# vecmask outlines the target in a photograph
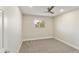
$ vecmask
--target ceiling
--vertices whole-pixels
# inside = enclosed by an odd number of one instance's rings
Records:
[[[53,12],[54,10],[54,14],[48,13],[46,12],[48,7],[50,6],[22,6],[18,8],[22,9],[21,10],[23,14],[30,15],[34,15],[47,16],[51,16],[49,17],[59,15],[66,12],[79,8],[78,6],[55,6]],[[64,10],[61,10],[62,9]]]

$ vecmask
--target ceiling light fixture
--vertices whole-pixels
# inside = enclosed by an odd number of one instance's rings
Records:
[[[60,9],[60,12],[64,12],[64,9]]]

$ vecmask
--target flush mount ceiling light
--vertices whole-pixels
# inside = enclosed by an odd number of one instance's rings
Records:
[[[64,12],[64,9],[60,9],[60,12]]]

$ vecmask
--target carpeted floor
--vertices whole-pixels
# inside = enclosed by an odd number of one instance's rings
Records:
[[[63,43],[52,38],[53,39],[49,39],[37,40],[27,41],[23,42],[20,50],[20,53],[78,53],[79,51]]]

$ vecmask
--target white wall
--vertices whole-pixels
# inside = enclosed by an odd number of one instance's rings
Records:
[[[4,52],[4,45],[7,45],[3,43],[5,42],[4,38],[4,31],[3,33],[4,29],[4,25],[2,21],[7,20],[6,19],[6,13],[5,8],[0,6],[0,52]],[[5,12],[4,14],[2,13]],[[1,11],[2,11],[2,12],[1,13]],[[5,20],[3,20],[3,19],[4,19]]]
[[[23,28],[22,32],[23,30],[23,39],[27,40],[32,39],[38,39],[46,37],[50,37],[49,38],[53,37],[53,22],[52,18],[48,17],[35,16],[31,16],[25,15],[23,17],[23,23],[22,24]],[[35,28],[34,26],[34,22],[33,24],[34,20],[37,20],[35,19],[44,20],[45,24],[45,28]]]
[[[0,10],[0,49],[2,49],[2,10]]]
[[[54,36],[69,43],[79,48],[79,9],[77,10],[71,11],[67,13],[60,15],[54,18]]]
[[[17,48],[19,45],[21,41],[21,29],[22,23],[21,25],[22,20],[22,16],[20,11],[18,7],[14,7],[10,6],[12,7],[4,7],[5,11],[4,9],[4,13],[5,13],[7,18],[3,21],[6,21],[4,22],[5,26],[5,30],[4,28],[5,34],[5,41],[6,49],[11,52],[17,52]],[[7,44],[6,42],[7,40]]]

